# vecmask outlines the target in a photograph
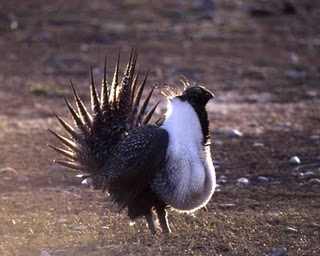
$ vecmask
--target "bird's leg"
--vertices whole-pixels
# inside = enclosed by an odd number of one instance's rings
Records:
[[[166,210],[164,206],[160,206],[162,207],[157,207],[156,210],[158,217],[161,228],[164,233],[171,233],[171,229],[170,229],[167,217],[167,213]]]
[[[152,235],[156,235],[157,233],[156,225],[155,222],[154,217],[151,211],[150,213],[145,215],[145,216],[149,230],[151,231]]]

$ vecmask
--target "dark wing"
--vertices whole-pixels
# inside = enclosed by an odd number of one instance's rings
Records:
[[[131,134],[126,137],[123,141],[119,143],[114,152],[113,156],[104,167],[104,170],[106,182],[106,189],[118,205],[118,210],[120,211],[124,208],[150,185],[150,181],[154,178],[155,174],[160,171],[165,163],[166,153],[169,136],[166,130],[149,125],[140,127]]]

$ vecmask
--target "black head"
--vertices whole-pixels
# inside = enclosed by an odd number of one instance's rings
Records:
[[[188,88],[181,94],[183,95],[178,96],[181,100],[185,101],[185,100],[189,102],[194,108],[197,107],[205,107],[209,100],[213,98],[214,96],[210,91],[201,86],[193,86]]]
[[[204,137],[203,143],[204,145],[208,145],[210,144],[209,123],[207,112],[205,108],[205,107],[209,100],[213,98],[214,96],[211,92],[203,87],[199,86],[194,86],[186,89],[181,95],[176,97],[184,101],[185,101],[189,102],[197,114],[202,128],[202,132]]]

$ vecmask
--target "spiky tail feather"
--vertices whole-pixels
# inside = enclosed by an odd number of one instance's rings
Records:
[[[74,122],[74,127],[70,125],[54,113],[59,122],[69,135],[69,138],[67,138],[49,129],[49,131],[66,147],[64,148],[48,145],[53,149],[65,157],[63,159],[54,161],[71,169],[80,170],[87,174],[83,177],[93,177],[93,185],[97,188],[103,188],[103,175],[100,176],[102,167],[105,163],[109,155],[115,146],[124,136],[137,127],[148,124],[159,102],[146,113],[146,109],[154,89],[154,86],[141,105],[140,103],[141,99],[146,83],[148,71],[138,87],[139,71],[135,73],[135,69],[137,61],[138,51],[132,51],[121,82],[119,84],[119,71],[120,51],[115,68],[112,82],[109,86],[106,77],[107,56],[105,56],[104,71],[100,96],[98,93],[94,82],[92,66],[90,70],[90,79],[91,113],[87,110],[85,105],[79,96],[71,80],[70,81],[73,92],[76,108],[74,108],[66,97],[63,96],[72,118]]]

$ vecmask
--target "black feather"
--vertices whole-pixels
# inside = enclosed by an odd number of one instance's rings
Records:
[[[83,124],[87,126],[87,127],[91,127],[92,122],[92,118],[90,114],[87,110],[84,104],[78,95],[73,84],[72,80],[70,78],[70,83],[74,94],[74,98],[78,109],[78,113],[80,114],[80,118],[82,119]]]
[[[104,65],[103,78],[101,88],[101,110],[105,112],[107,112],[108,111],[109,95],[107,80],[107,54],[106,52],[105,57]]]

